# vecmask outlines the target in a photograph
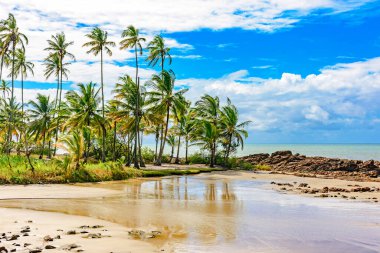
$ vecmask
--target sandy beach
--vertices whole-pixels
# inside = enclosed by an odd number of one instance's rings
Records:
[[[194,186],[189,185],[184,181],[177,181],[178,177],[173,177],[115,182],[107,182],[94,184],[58,185],[0,186],[0,206],[14,208],[0,208],[0,247],[18,252],[64,252],[177,252],[174,246],[176,241],[189,240],[188,227],[192,224],[199,229],[204,241],[209,241],[220,232],[223,236],[235,238],[236,228],[232,229],[228,220],[220,220],[220,215],[238,215],[237,207],[232,208],[237,198],[232,188],[233,182],[256,182],[260,183],[257,187],[263,190],[274,190],[281,193],[302,195],[309,199],[304,202],[313,202],[313,198],[326,194],[328,198],[339,199],[344,202],[348,201],[352,203],[369,202],[373,205],[378,205],[377,199],[380,199],[379,182],[358,182],[334,179],[312,178],[281,174],[273,174],[266,172],[225,171],[200,174],[189,177],[210,184],[205,193],[205,200],[194,202],[198,197],[191,194],[186,197],[175,196],[177,189],[179,195],[182,187],[186,187],[184,194]],[[101,204],[103,199],[111,201],[120,197],[129,199],[124,208],[125,212],[106,213],[87,211],[82,208],[103,208],[90,202],[94,206],[82,205],[81,201],[94,201]],[[154,192],[148,192],[147,199],[140,199],[137,205],[135,201],[141,197],[132,194],[140,194],[142,185],[154,183]],[[305,193],[305,190],[322,190],[326,187],[332,189],[337,188],[346,190],[350,192]],[[68,209],[63,208],[54,210],[60,206],[54,203],[51,208],[43,203],[48,201],[61,201],[73,205]],[[217,201],[219,190],[213,189],[214,182],[223,182],[221,202]],[[370,187],[370,191],[351,193],[351,189]],[[160,186],[160,180],[171,182],[172,186]],[[205,212],[207,219],[197,217],[198,212]],[[159,206],[165,208],[152,213],[148,211]],[[172,207],[188,206],[185,212]],[[123,185],[133,185],[131,193]],[[211,229],[217,220],[219,224],[216,230]],[[155,199],[160,199],[159,203],[151,202]],[[203,210],[199,210],[200,205],[205,205]],[[116,203],[110,207],[118,208]],[[162,239],[151,239],[156,236]],[[218,208],[219,204],[223,209]]]

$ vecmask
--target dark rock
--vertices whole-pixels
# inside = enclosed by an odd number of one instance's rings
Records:
[[[55,249],[56,247],[51,245],[47,245],[46,244],[45,249]]]
[[[38,248],[34,249],[29,250],[29,253],[38,253],[42,252],[42,249]]]
[[[0,253],[8,253],[8,251],[4,246],[0,246]]]
[[[76,233],[76,231],[75,230],[71,230],[66,233],[68,235],[75,235]]]
[[[48,235],[43,238],[45,242],[49,242],[53,241],[53,238],[50,236]]]

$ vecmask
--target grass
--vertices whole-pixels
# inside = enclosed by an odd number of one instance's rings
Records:
[[[219,168],[201,168],[185,170],[168,169],[162,170],[140,170],[124,166],[122,162],[89,163],[81,165],[79,169],[76,169],[71,166],[68,157],[62,157],[50,160],[41,160],[35,157],[30,158],[35,169],[33,174],[26,158],[22,156],[0,156],[0,184],[43,184],[57,183],[98,182],[102,181],[123,180],[136,177],[158,177],[174,175],[190,175],[222,170]]]

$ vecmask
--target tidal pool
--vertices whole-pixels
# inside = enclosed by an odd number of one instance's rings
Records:
[[[263,187],[268,183],[247,178],[246,180],[216,177],[210,175],[171,177],[152,179],[136,179],[125,181],[80,185],[88,187],[98,187],[119,190],[120,194],[112,197],[76,199],[38,199],[4,200],[0,201],[0,206],[59,212],[98,218],[135,228],[158,230],[163,232],[161,237],[149,240],[159,248],[170,246],[176,252],[290,252],[368,253],[380,252],[380,207],[376,204],[354,202],[332,199],[323,199],[284,194]]]

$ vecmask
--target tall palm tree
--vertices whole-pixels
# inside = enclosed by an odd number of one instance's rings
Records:
[[[161,75],[163,75],[164,69],[165,60],[168,59],[169,61],[169,66],[172,62],[172,58],[170,54],[170,48],[166,47],[164,39],[160,35],[156,35],[153,39],[148,45],[149,55],[146,60],[149,61],[149,66],[153,66],[157,65],[158,62],[161,67]],[[162,125],[158,125],[156,132],[156,148],[158,144],[158,140],[160,139],[160,148],[162,145],[163,141],[165,141],[165,137],[164,139],[163,134],[164,129]],[[157,154],[157,147],[156,149],[156,161],[157,161],[159,154]]]
[[[24,78],[26,78],[29,71],[32,75],[34,75],[33,68],[34,68],[34,64],[33,63],[26,60],[25,51],[21,49],[17,49],[15,52],[16,56],[15,58],[14,69],[15,73],[14,74],[16,77],[21,76],[21,97],[22,103],[21,101],[22,110],[22,114],[24,114]]]
[[[41,153],[39,157],[42,160],[45,148],[46,138],[49,133],[49,127],[53,116],[52,114],[54,110],[54,102],[50,101],[50,97],[45,95],[37,94],[36,100],[32,100],[28,103],[30,107],[28,111],[31,119],[31,121],[29,129],[30,133],[34,136],[36,142],[42,139]],[[49,152],[50,154],[50,149]]]
[[[87,143],[84,154],[86,162],[89,155],[91,140],[92,128],[96,129],[99,133],[104,131],[105,125],[105,121],[103,117],[99,114],[98,106],[101,100],[99,95],[100,89],[96,89],[96,84],[91,82],[86,84],[78,83],[79,91],[71,90],[66,93],[66,98],[69,108],[72,113],[70,117],[65,124],[66,127],[84,129],[88,134],[87,138],[85,138]]]
[[[60,80],[61,66],[62,68],[62,74],[67,80],[68,78],[69,70],[65,67],[72,64],[68,62],[61,65],[60,58],[58,54],[54,53],[45,58],[43,64],[45,67],[44,75],[46,79],[50,78],[53,74],[56,77],[57,81],[57,85],[55,101],[55,109],[58,104],[60,85]]]
[[[248,138],[248,132],[244,128],[249,125],[250,121],[246,121],[239,124],[239,116],[237,108],[232,104],[230,99],[227,97],[227,105],[222,107],[221,114],[221,122],[222,136],[224,136],[226,147],[224,158],[224,162],[226,165],[230,154],[233,143],[237,146],[241,146],[242,150],[244,146],[244,138]]]
[[[5,101],[6,95],[7,93],[7,96],[10,91],[9,84],[9,83],[4,80],[1,80],[0,85],[0,92],[1,90],[3,94],[3,98]]]
[[[53,155],[55,156],[56,152],[57,145],[58,139],[58,132],[60,113],[61,106],[62,86],[62,81],[64,73],[63,74],[64,66],[63,61],[66,56],[71,60],[75,60],[75,59],[74,55],[67,51],[69,46],[73,45],[74,43],[73,41],[69,42],[66,41],[66,37],[64,33],[62,32],[60,33],[55,34],[57,35],[52,35],[50,40],[47,40],[48,44],[48,47],[43,50],[49,51],[49,58],[52,57],[58,57],[59,69],[60,73],[59,74],[59,79],[60,83],[58,88],[59,92],[58,101],[58,120],[56,128],[56,131],[55,146]]]
[[[14,72],[15,64],[15,55],[16,47],[19,43],[23,50],[25,50],[25,44],[28,44],[28,39],[24,34],[19,31],[19,27],[17,26],[17,22],[13,14],[9,14],[8,19],[4,20],[1,21],[0,26],[0,40],[2,40],[5,48],[9,48],[10,44],[12,44],[12,53],[11,51],[12,59],[12,63],[11,74],[12,80],[11,85],[12,83],[11,97],[15,96],[14,95],[14,78],[15,70]]]
[[[144,38],[139,36],[139,29],[136,29],[134,26],[130,25],[132,26],[128,26],[126,30],[124,30],[122,34],[122,38],[124,38],[120,43],[120,48],[121,50],[129,48],[134,48],[135,53],[136,75],[135,82],[137,85],[137,92],[139,93],[140,91],[140,82],[138,78],[138,52],[141,56],[143,52],[141,42],[145,42],[147,40]],[[136,128],[135,131],[137,135],[135,139],[135,165],[139,164],[138,163],[138,159],[141,148],[141,145],[137,145],[140,139],[139,135],[140,131],[139,126],[139,113],[140,109],[139,108],[140,103],[139,99],[141,94],[137,94],[136,99],[138,100],[136,103],[136,107],[135,109],[137,117],[137,122],[135,125]]]
[[[196,106],[197,112],[201,119],[210,123],[212,127],[208,126],[208,124],[203,124],[203,128],[205,131],[205,133],[212,133],[213,140],[210,149],[211,153],[211,157],[210,166],[214,166],[215,162],[217,146],[217,140],[219,136],[215,135],[220,132],[218,131],[219,127],[218,125],[220,118],[220,105],[218,96],[214,97],[207,94],[202,96],[200,100],[196,102]]]
[[[215,160],[216,148],[215,141],[218,139],[219,135],[219,131],[217,127],[209,121],[199,120],[197,124],[198,125],[196,131],[196,141],[195,145],[201,146],[202,149],[209,150],[210,156],[210,167],[214,167],[215,165]]]
[[[79,169],[80,165],[80,160],[82,155],[85,150],[85,146],[83,134],[79,129],[74,129],[76,130],[72,131],[70,135],[65,135],[67,136],[62,137],[61,141],[63,145],[62,146],[64,149],[68,151],[71,157],[72,162],[76,163],[75,164],[75,169]]]
[[[110,56],[112,56],[112,52],[110,48],[110,47],[114,47],[116,45],[113,41],[108,41],[108,32],[104,31],[97,27],[96,27],[88,34],[86,34],[86,37],[90,39],[90,41],[83,44],[83,47],[90,47],[89,51],[87,51],[88,54],[93,53],[96,57],[100,52],[101,64],[101,79],[102,113],[103,118],[105,118],[104,92],[103,73],[103,51],[104,51]],[[106,134],[104,131],[102,138],[102,162],[106,161],[105,160],[105,142]]]
[[[166,120],[163,126],[164,132],[162,136],[162,142],[160,146],[160,150],[156,161],[156,165],[161,165],[162,157],[164,149],[169,126],[170,110],[171,112],[172,107],[176,107],[179,110],[187,105],[184,103],[183,94],[189,89],[182,89],[174,92],[175,77],[174,73],[170,70],[169,72],[164,70],[161,75],[153,75],[151,80],[146,84],[153,89],[149,93],[150,97],[147,103],[155,106],[151,109],[160,113],[164,112],[166,115]]]

